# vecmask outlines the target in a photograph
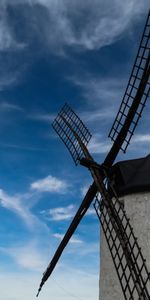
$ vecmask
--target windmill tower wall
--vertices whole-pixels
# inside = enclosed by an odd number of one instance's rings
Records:
[[[150,192],[144,192],[140,193],[136,193],[119,198],[124,203],[124,207],[129,218],[132,226],[135,233],[136,237],[138,237],[138,241],[143,253],[144,258],[146,258],[147,264],[148,269],[150,270],[150,250],[149,252],[150,246]],[[108,247],[106,243],[105,237],[101,229],[100,259],[100,300],[123,300],[124,298],[114,265]]]

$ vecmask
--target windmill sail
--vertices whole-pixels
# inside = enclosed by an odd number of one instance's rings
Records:
[[[112,186],[111,194],[112,198],[110,203],[112,206],[112,211],[110,212],[109,208],[104,199],[103,195],[100,197],[97,196],[95,200],[94,206],[101,224],[111,255],[122,289],[125,300],[133,300],[137,299],[146,300],[150,299],[150,277],[149,272],[147,268],[146,261],[143,256],[141,249],[135,236],[129,220]]]
[[[129,124],[129,128],[128,133],[123,139],[123,143],[120,148],[125,152],[130,142],[131,138],[134,133],[136,127],[140,118],[150,91],[150,11],[149,11],[144,30],[138,51],[129,80],[127,86],[123,99],[116,117],[112,127],[110,131],[109,136],[113,141],[118,143],[118,135],[121,130],[124,136],[124,128],[125,124]],[[133,117],[134,110],[135,113]]]
[[[54,121],[52,125],[54,129],[62,140],[66,146],[70,153],[76,165],[77,165],[79,161],[82,157],[83,156],[83,152],[81,147],[77,140],[75,134],[74,136],[73,132],[76,132],[79,137],[85,145],[87,145],[91,138],[91,134],[87,128],[76,114],[67,103],[66,103],[58,114]]]

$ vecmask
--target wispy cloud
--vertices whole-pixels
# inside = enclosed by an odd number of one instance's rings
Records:
[[[43,287],[42,293],[40,297],[46,300],[49,300],[49,295],[51,295],[52,299],[56,299],[69,300],[77,298],[77,299],[82,300],[98,299],[98,270],[94,265],[95,270],[81,271],[76,268],[72,267],[73,268],[67,268],[63,265],[63,271],[59,272],[55,272],[45,287]],[[35,299],[35,293],[39,283],[39,280],[41,276],[40,272],[19,272],[19,273],[11,271],[9,272],[3,272],[0,274],[1,288],[1,296],[3,300],[20,300],[20,294],[22,300],[31,299]],[[74,276],[70,276],[71,273]],[[8,286],[10,292],[8,292]],[[69,281],[69,286],[67,285]]]
[[[89,151],[94,154],[100,154],[108,152],[110,148],[110,144],[108,142],[106,138],[106,142],[104,142],[101,135],[97,134],[98,135],[94,135],[91,140],[88,146]]]
[[[15,71],[8,69],[11,67],[7,66],[7,68],[5,65],[6,69],[4,72],[3,71],[0,77],[0,91],[4,90],[9,87],[12,86],[13,86],[17,83],[18,83],[20,76],[21,75],[19,71]]]
[[[24,47],[25,47],[25,45],[24,43],[20,43],[15,39],[15,35],[13,34],[13,30],[10,25],[8,19],[8,15],[7,6],[9,3],[9,1],[5,0],[7,1],[1,1],[0,6],[0,51],[8,51],[16,49],[20,49]]]
[[[69,243],[74,244],[82,244],[83,242],[83,240],[82,240],[75,235],[70,239]],[[55,233],[54,232],[53,236],[58,239],[61,240],[63,239],[64,235],[65,234]]]
[[[68,220],[72,218],[74,216],[75,212],[75,206],[71,204],[71,205],[64,207],[59,207],[47,210],[46,213],[46,214],[51,220],[58,221]]]
[[[97,49],[110,44],[117,40],[131,25],[134,19],[135,20],[149,8],[149,4],[148,0],[145,0],[145,4],[143,5],[135,0],[123,2],[116,0],[112,2],[108,0],[103,3],[97,0],[82,2],[78,0],[72,4],[67,0],[58,2],[54,0],[49,1],[33,0],[14,1],[11,4],[9,0],[7,0],[1,3],[0,49],[8,49],[11,47],[16,47],[20,48],[30,42],[25,39],[21,42],[18,41],[13,31],[8,21],[7,8],[8,3],[13,8],[17,7],[20,13],[25,16],[24,20],[26,23],[21,25],[25,27],[23,33],[27,30],[30,32],[29,38],[34,37],[43,41],[52,49],[58,49],[63,46],[71,46],[86,49]],[[49,27],[54,34],[49,34]],[[34,17],[33,21],[30,20],[34,13]],[[28,17],[27,19],[26,12],[28,12]],[[20,5],[24,3],[24,7]],[[12,18],[10,14],[8,18]],[[39,31],[39,23],[41,29]]]
[[[47,256],[45,252],[40,250],[39,246],[37,245],[35,241],[29,241],[29,242],[23,245],[18,245],[18,246],[3,248],[5,247],[0,247],[0,251],[10,256],[15,262],[15,263],[23,268],[34,271],[38,271],[43,269],[43,265],[45,265],[47,261]]]
[[[86,49],[97,49],[107,45],[111,44],[119,38],[120,38],[124,31],[129,29],[134,19],[135,19],[149,8],[149,2],[146,0],[144,5],[143,5],[135,0],[122,2],[118,0],[113,1],[107,0],[103,3],[97,0],[82,2],[78,0],[72,4],[69,0],[61,1],[54,1],[56,0],[48,1],[35,0],[31,2],[32,6],[28,4],[28,10],[33,11],[34,7],[37,3],[41,5],[41,9],[45,17],[41,16],[41,22],[42,26],[41,35],[46,37],[47,43],[55,48],[57,44],[58,49],[63,46],[71,46]],[[47,35],[49,26],[54,35]],[[34,26],[38,28],[38,21],[36,17]],[[38,14],[37,8],[34,12]],[[45,12],[43,8],[46,8]],[[34,27],[31,27],[32,31]],[[24,0],[27,4],[28,2]]]
[[[41,114],[43,113],[38,114],[40,113],[32,113],[32,114],[27,117],[31,119],[32,119],[32,120],[44,122],[49,123],[53,121],[55,117],[55,115],[53,114],[49,114],[45,113]]]
[[[19,41],[16,34],[15,29],[12,23],[11,22],[11,16],[9,8],[8,10],[9,3],[10,4],[9,0],[5,0],[7,1],[1,1],[0,4],[0,61],[1,65],[0,82],[0,91],[10,87],[18,83],[22,74],[24,67],[24,62],[20,63],[18,55],[17,58],[17,63],[16,60],[16,55],[23,52],[26,48],[26,44],[25,41]]]
[[[37,49],[47,49],[56,55],[62,55],[67,56],[66,48],[71,47],[75,50],[95,50],[114,43],[123,36],[125,32],[129,30],[139,17],[149,9],[149,1],[145,0],[144,5],[140,2],[138,4],[136,0],[129,0],[122,2],[118,0],[111,1],[107,0],[104,3],[98,0],[80,2],[82,1],[77,0],[73,3],[67,0],[62,1],[50,0],[52,1],[32,0],[16,0],[14,1],[6,0],[0,2],[0,59],[1,65],[0,86],[0,90],[5,89],[12,85],[16,84],[20,79],[26,68],[29,63],[28,59],[36,45],[42,45],[36,48],[36,55],[41,55],[42,51],[38,53]],[[18,33],[16,24],[17,19],[21,29],[21,37]],[[22,60],[22,56],[18,56],[23,53],[24,61]],[[2,56],[6,53],[7,59]],[[17,63],[15,61],[17,52]],[[49,35],[49,28],[52,30]],[[34,59],[32,56],[32,63]]]
[[[140,133],[142,134],[135,134],[132,138],[131,144],[129,148],[129,151],[135,155],[136,154],[138,154],[138,158],[141,154],[141,156],[147,155],[149,153],[150,143],[150,134],[144,134]]]
[[[24,205],[23,198],[27,196],[25,195],[17,195],[11,196],[9,195],[1,189],[0,190],[0,204],[5,208],[13,212],[19,216],[25,223],[25,224],[31,228],[32,227],[37,223],[37,219],[36,218],[30,211],[28,207],[29,206]],[[33,197],[31,194],[28,194],[28,200]]]
[[[41,211],[41,214],[45,216],[46,218],[46,219],[54,221],[64,221],[69,220],[73,218],[77,210],[77,207],[75,205],[71,204],[70,205],[63,207],[58,207],[46,210]],[[95,214],[95,211],[93,207],[89,208],[86,214],[89,216],[91,216]],[[85,195],[86,194],[82,195],[85,196]]]
[[[33,206],[38,202],[40,197],[39,192],[38,194],[30,191],[26,193],[10,195],[2,189],[0,189],[0,204],[1,206],[15,214],[23,221],[23,223],[31,233],[35,235],[35,236],[42,233],[43,237],[45,235],[47,236],[49,230],[48,229],[45,223],[44,223],[40,220],[38,218],[32,211]]]
[[[90,185],[90,182],[89,184],[85,184],[82,188],[81,186],[80,193],[81,191],[81,196],[84,197],[88,190]]]
[[[81,118],[86,122],[93,122],[102,120],[107,119],[112,119],[114,116],[114,107],[113,110],[111,110],[107,108],[104,108],[99,111],[95,110],[91,111],[92,110],[81,113]]]
[[[137,134],[133,137],[132,142],[133,143],[145,143],[150,142],[150,134]]]
[[[90,207],[87,211],[86,215],[92,216],[96,216],[96,212],[94,208],[95,207]]]
[[[68,189],[69,185],[65,180],[54,177],[50,175],[42,179],[40,179],[32,183],[31,184],[31,189],[43,193],[41,192],[46,192],[62,194],[66,193]]]
[[[13,112],[17,111],[19,112],[23,112],[23,108],[17,104],[12,103],[4,101],[3,101],[1,102],[0,103],[0,112]]]
[[[67,249],[67,255],[73,255],[75,253],[82,257],[90,255],[94,255],[98,256],[99,250],[99,243],[97,242],[92,242],[88,241],[90,242],[83,241],[85,242],[74,245],[74,247],[71,247]]]
[[[121,78],[115,77],[117,78],[111,77],[104,78],[100,77],[99,78],[94,74],[84,74],[81,79],[80,75],[76,77],[71,77],[67,79],[72,81],[74,85],[79,87],[81,95],[86,102],[88,110],[83,112],[84,111],[79,111],[81,118],[87,123],[91,123],[88,125],[96,127],[94,123],[99,122],[101,130],[103,130],[104,124],[110,124],[114,118],[117,113],[120,102],[122,99],[126,83],[126,78]],[[93,143],[96,143],[97,137],[93,139]],[[104,150],[105,145],[101,145]],[[93,144],[92,148],[94,149],[95,147]]]
[[[36,151],[35,152],[39,151],[40,152],[44,152],[49,151],[49,149],[43,148],[34,147],[29,145],[25,145],[13,144],[0,142],[0,146],[4,148],[8,148],[16,150],[30,151],[32,152]]]

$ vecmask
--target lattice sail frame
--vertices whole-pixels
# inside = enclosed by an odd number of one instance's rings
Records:
[[[101,224],[115,267],[121,286],[125,299],[126,300],[150,300],[150,274],[148,270],[146,265],[146,261],[143,256],[141,249],[138,243],[137,239],[134,234],[133,229],[130,223],[130,219],[128,218],[121,202],[118,198],[112,184],[108,183],[108,177],[105,181],[106,191],[109,185],[109,192],[112,198],[111,197],[110,207],[105,200],[105,195],[98,193],[95,200],[94,205],[96,212]],[[110,208],[112,206],[111,213],[110,212]]]
[[[139,99],[140,101],[135,115],[130,126],[130,128],[121,148],[125,153],[129,144],[140,117],[145,106],[146,101],[149,95],[150,89],[150,10],[149,12],[142,37],[138,51],[135,61],[128,83],[123,99],[116,117],[109,134],[111,140],[115,141],[119,133],[122,128],[127,117],[129,111],[133,103],[133,101]]]
[[[78,136],[82,143],[83,143],[86,147],[92,136],[88,129],[87,128],[76,114],[70,107],[68,104],[65,104],[58,114],[53,123],[52,122],[52,126],[57,133],[68,149],[76,165],[78,164],[81,159],[85,156],[83,150],[80,143],[78,142],[77,137]]]

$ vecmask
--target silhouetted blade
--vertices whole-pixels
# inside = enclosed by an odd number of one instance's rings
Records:
[[[125,152],[129,143],[140,118],[146,102],[149,95],[150,89],[150,10],[149,12],[144,30],[140,45],[131,74],[124,96],[118,112],[116,118],[110,131],[109,136],[114,142],[118,143],[118,135],[121,133],[123,136],[123,142],[120,148]]]
[[[91,135],[89,131],[78,116],[76,114],[69,106],[68,104],[65,104],[55,119],[52,125],[54,129],[62,140],[68,149],[76,165],[78,164],[78,163],[84,155],[82,148],[76,137],[76,133],[80,139],[85,146],[87,145],[90,140],[91,136]]]
[[[89,187],[89,189],[80,206],[69,227],[61,242],[56,251],[52,259],[43,275],[38,292],[37,297],[39,293],[41,291],[42,287],[52,273],[63,251],[64,250],[75,231],[77,227],[82,219],[94,198],[97,190],[94,182],[93,185]]]

